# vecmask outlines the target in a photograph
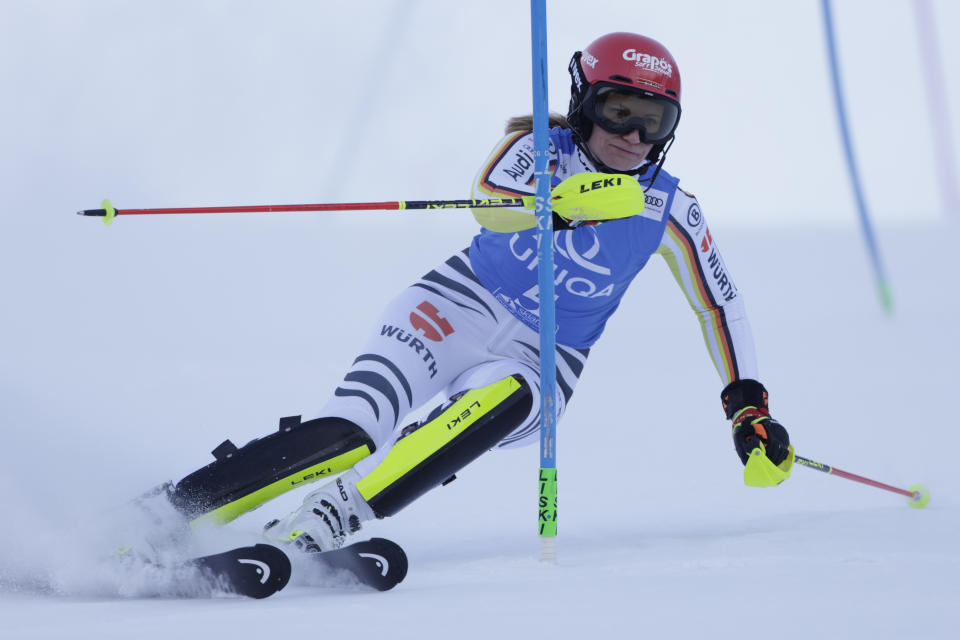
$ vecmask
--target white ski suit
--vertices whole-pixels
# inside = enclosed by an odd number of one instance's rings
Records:
[[[497,447],[521,446],[537,440],[539,421],[539,359],[536,233],[532,212],[512,209],[476,209],[475,216],[485,226],[468,247],[422,277],[389,304],[340,386],[316,417],[337,416],[354,422],[368,432],[378,448],[375,454],[356,465],[361,475],[373,469],[386,455],[406,417],[437,397],[438,402],[464,389],[477,388],[518,372],[529,382],[535,396],[530,416]],[[757,378],[754,344],[741,295],[732,282],[695,197],[680,189],[676,178],[661,170],[650,185],[656,167],[648,166],[637,178],[647,191],[644,211],[632,217],[554,232],[557,336],[557,412],[560,417],[570,399],[591,349],[633,278],[655,252],[662,255],[700,321],[709,353],[724,385],[738,378]],[[532,133],[518,132],[507,135],[497,146],[478,174],[473,190],[474,198],[515,197],[534,193]],[[574,142],[570,131],[557,127],[550,131],[550,166],[554,185],[572,174],[596,170]]]

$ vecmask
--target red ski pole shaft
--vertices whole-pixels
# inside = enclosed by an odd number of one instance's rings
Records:
[[[831,475],[833,475],[902,495],[917,501],[920,497],[920,491],[911,491],[899,488],[864,477],[818,462],[796,455],[795,462],[806,467]]]
[[[372,202],[370,203],[344,203],[339,205],[327,204],[271,205],[198,207],[170,208],[122,209],[115,209],[117,215],[191,214],[232,213],[260,213],[353,210],[395,210],[400,209],[400,202]],[[77,212],[81,215],[97,216],[106,215],[105,209],[94,209]]]

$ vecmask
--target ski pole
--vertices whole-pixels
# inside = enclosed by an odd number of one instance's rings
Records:
[[[827,474],[836,476],[902,495],[908,498],[908,506],[915,508],[923,508],[930,502],[930,491],[921,484],[915,484],[905,490],[839,469],[826,464],[796,455],[795,462],[801,465]]]
[[[77,214],[83,216],[102,217],[108,226],[119,215],[306,212],[325,211],[386,211],[464,209],[519,207],[530,210],[535,210],[536,196],[530,195],[514,198],[460,199],[310,204],[264,205],[131,209],[116,209],[109,200],[103,200],[99,209],[80,210]],[[628,217],[643,212],[645,205],[645,195],[639,183],[629,176],[586,172],[569,177],[551,190],[552,210],[570,221],[601,221]]]
[[[420,200],[377,202],[310,204],[226,206],[204,207],[121,209],[115,209],[109,200],[104,200],[99,209],[78,210],[77,215],[103,217],[105,224],[111,224],[115,216],[126,215],[193,214],[236,213],[316,212],[321,211],[374,211],[415,210],[465,208],[522,207],[533,209],[534,195],[520,198],[463,199],[455,200]]]

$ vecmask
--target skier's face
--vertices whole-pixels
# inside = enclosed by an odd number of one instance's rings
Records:
[[[641,141],[639,129],[623,134],[610,133],[599,126],[595,125],[587,142],[591,152],[603,163],[614,170],[625,171],[637,168],[643,161],[654,145]]]

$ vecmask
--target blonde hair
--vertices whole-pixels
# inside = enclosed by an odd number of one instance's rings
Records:
[[[531,131],[533,128],[533,115],[523,115],[509,118],[506,123],[505,130],[505,134],[522,131]],[[564,115],[554,112],[550,112],[548,128],[553,128],[558,126],[566,129],[570,128]]]

